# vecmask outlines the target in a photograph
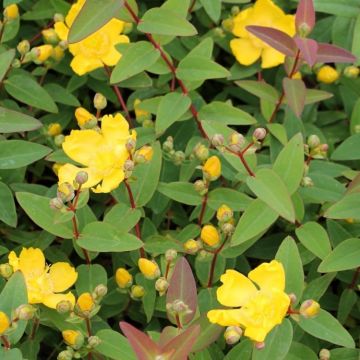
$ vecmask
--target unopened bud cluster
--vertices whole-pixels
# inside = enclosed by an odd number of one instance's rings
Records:
[[[313,159],[323,159],[327,157],[328,148],[328,144],[324,143],[321,143],[321,142],[320,138],[316,135],[314,134],[309,136],[307,140],[307,144],[305,146],[305,154]]]
[[[162,146],[164,151],[167,156],[167,158],[171,161],[176,165],[179,166],[185,161],[186,157],[185,153],[183,151],[177,150],[177,152],[174,148],[174,141],[173,139],[170,135],[165,141]]]

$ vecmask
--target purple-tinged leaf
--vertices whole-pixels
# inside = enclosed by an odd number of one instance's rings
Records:
[[[139,360],[153,360],[156,356],[161,354],[160,349],[156,343],[147,335],[126,322],[120,322],[120,327],[123,332],[129,341],[129,342],[137,356]]]
[[[283,32],[279,30],[269,27],[251,25],[246,27],[247,30],[259,38],[266,43],[280,52],[288,56],[295,56],[297,49],[295,42],[290,36]]]
[[[176,300],[182,301],[188,308],[189,312],[181,317],[182,324],[186,324],[190,322],[195,315],[196,310],[197,306],[197,289],[195,280],[190,266],[186,259],[182,256],[177,262],[175,266],[174,271],[170,280],[170,284],[167,292],[166,303],[172,303]],[[174,316],[168,311],[168,316],[171,321],[176,325],[176,320]]]
[[[296,37],[295,42],[300,51],[300,54],[301,58],[305,60],[311,68],[316,62],[317,60],[318,45],[316,41],[312,39],[308,39],[304,38]]]
[[[187,360],[188,356],[192,351],[193,346],[197,339],[200,333],[200,325],[195,325],[186,329],[186,330],[166,344],[161,348],[161,352],[166,354],[167,353],[172,353],[171,360]]]
[[[287,56],[285,57],[284,68],[285,70],[288,77],[289,77],[299,71],[300,68],[303,62],[298,60],[295,59],[297,58]],[[296,65],[295,63],[296,61]],[[295,69],[294,67],[295,65]]]
[[[179,334],[179,332],[178,328],[171,326],[167,326],[162,330],[158,343],[160,347],[162,347],[169,342]]]
[[[342,48],[338,47],[334,45],[323,43],[318,43],[318,47],[317,60],[315,60],[319,63],[352,63],[356,61],[356,57],[351,53],[348,51]]]
[[[283,78],[283,87],[285,94],[286,99],[289,106],[293,111],[298,118],[300,118],[305,105],[306,91],[306,86],[302,80],[297,79]]]
[[[297,9],[295,17],[295,21],[297,32],[300,33],[304,24],[308,27],[308,33],[312,30],[315,24],[315,12],[314,7],[313,0],[300,0]]]

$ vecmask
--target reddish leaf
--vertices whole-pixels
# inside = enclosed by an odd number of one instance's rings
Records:
[[[186,324],[192,320],[195,315],[196,310],[197,306],[197,289],[195,280],[190,266],[186,259],[182,256],[177,262],[172,276],[170,280],[170,284],[167,292],[166,303],[172,303],[176,300],[179,300],[185,303],[188,307],[190,312],[182,317],[182,323]],[[170,321],[176,324],[175,318],[172,314],[168,313]]]
[[[288,56],[295,56],[297,48],[294,40],[290,36],[283,32],[279,30],[272,28],[268,27],[258,26],[251,25],[246,27],[247,30],[259,38],[266,43],[280,52]]]
[[[317,57],[318,45],[316,41],[312,39],[308,39],[304,38],[296,37],[295,42],[298,47],[300,51],[300,55],[311,67],[316,63],[317,59]]]
[[[187,360],[188,357],[196,340],[200,333],[200,325],[195,325],[190,327],[166,344],[161,348],[162,353],[168,353],[172,352],[171,360]]]
[[[160,354],[161,352],[157,344],[148,336],[144,333],[126,322],[120,322],[120,327],[123,332],[129,341],[131,345],[139,360],[153,360],[156,356]]]
[[[166,326],[162,331],[160,335],[159,342],[158,340],[159,345],[163,347],[163,346],[169,342],[178,335],[179,331],[176,327],[170,326]]]
[[[283,78],[283,86],[287,102],[290,107],[298,118],[300,118],[302,112],[305,105],[306,91],[305,83],[301,80],[297,79]]]
[[[309,27],[309,33],[313,28],[315,24],[315,12],[313,2],[313,0],[300,0],[297,9],[295,17],[295,22],[298,33],[300,32],[300,29],[303,24],[305,24]]]
[[[348,51],[342,48],[338,47],[334,45],[322,43],[318,43],[318,45],[317,62],[322,63],[328,63],[332,62],[339,63],[352,63],[356,61],[356,57]]]

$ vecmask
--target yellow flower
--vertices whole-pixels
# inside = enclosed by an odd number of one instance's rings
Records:
[[[231,208],[224,204],[220,206],[217,211],[216,216],[219,221],[226,222],[232,219],[233,215],[233,212]]]
[[[19,15],[19,10],[17,5],[16,4],[12,4],[8,6],[4,9],[4,15],[7,20],[12,20],[16,19]]]
[[[34,54],[35,58],[35,62],[40,63],[42,63],[49,59],[52,55],[53,53],[53,49],[52,45],[46,44],[47,45],[43,45],[36,47],[32,49],[32,53]]]
[[[72,184],[78,172],[83,171],[87,172],[88,176],[88,180],[81,188],[90,188],[97,193],[107,193],[117,188],[124,178],[123,166],[129,155],[126,144],[129,139],[136,139],[136,134],[134,131],[130,132],[128,123],[119,113],[114,116],[110,115],[103,116],[101,124],[101,131],[97,131],[93,129],[81,130],[73,130],[70,135],[65,137],[65,140],[62,145],[64,152],[73,160],[85,166],[84,169],[70,164],[65,164],[59,171],[59,185],[66,182]]]
[[[13,250],[8,256],[10,265],[13,267],[14,271],[21,271],[24,276],[28,293],[28,300],[30,304],[41,303],[48,307],[55,309],[57,304],[61,301],[66,300],[70,301],[73,306],[75,303],[74,295],[70,292],[63,294],[59,294],[72,286],[77,279],[78,274],[72,266],[65,262],[58,262],[50,266],[45,265],[45,258],[41,249],[35,248],[23,248],[18,258]]]
[[[115,18],[113,18],[97,31],[79,42],[73,44],[69,44],[69,50],[74,57],[70,64],[74,72],[81,76],[105,65],[112,66],[116,65],[122,56],[114,46],[120,43],[129,43],[129,38],[124,35],[120,35],[124,28],[125,23]],[[57,34],[61,40],[66,41],[68,37],[69,30],[84,4],[86,0],[79,0],[73,4],[66,17],[64,22],[56,22],[54,27]]]
[[[259,343],[263,342],[266,336],[274,327],[282,322],[287,313],[290,303],[290,297],[284,292],[285,286],[285,276],[282,264],[274,260],[269,263],[264,263],[248,273],[248,278],[234,270],[228,270],[220,277],[223,284],[217,291],[217,299],[222,305],[230,307],[240,307],[240,308],[221,310],[210,310],[207,315],[211,323],[216,323],[222,326],[239,326],[245,329],[244,335]]]
[[[143,163],[148,162],[152,159],[153,153],[153,148],[150,146],[147,145],[142,147],[134,153],[134,161],[137,163]]]
[[[48,127],[48,135],[52,136],[56,136],[60,134],[61,134],[62,129],[60,124],[58,123],[50,123]]]
[[[76,303],[77,308],[82,312],[89,312],[93,310],[95,306],[94,300],[91,294],[87,292],[80,295]]]
[[[126,288],[132,285],[133,278],[131,274],[124,268],[118,268],[116,272],[115,277],[116,282],[120,289],[121,288]]]
[[[185,250],[186,251],[191,254],[195,254],[200,248],[200,246],[199,242],[193,239],[190,239],[186,241],[183,246]]]
[[[130,294],[133,299],[139,299],[143,297],[145,293],[145,289],[142,286],[138,285],[133,285],[131,289],[131,290]]]
[[[65,330],[61,332],[65,343],[75,349],[79,349],[83,344],[84,340],[84,338],[81,332],[76,330]]]
[[[340,75],[338,71],[334,68],[332,66],[326,65],[322,67],[321,67],[317,74],[317,79],[318,81],[326,84],[330,84],[334,82],[338,79]]]
[[[149,279],[153,279],[159,276],[160,275],[160,271],[158,266],[156,262],[143,258],[139,258],[138,262],[138,266],[141,272],[145,277]]]
[[[54,29],[52,28],[48,28],[50,29],[45,29],[41,31],[43,37],[45,41],[46,42],[52,44],[57,44],[59,40],[59,39]]]
[[[204,175],[208,180],[213,181],[217,179],[221,174],[221,163],[218,157],[216,156],[211,156],[205,163],[203,167],[203,171]]]
[[[206,225],[202,227],[201,234],[200,236],[202,241],[206,244],[210,246],[215,246],[219,243],[220,239],[220,236],[218,230],[212,225]]]
[[[56,175],[58,175],[59,169],[65,164],[59,163],[55,163],[52,165],[52,169]]]
[[[254,63],[261,57],[262,62],[261,65],[262,68],[270,68],[283,63],[285,59],[285,56],[246,30],[247,26],[253,25],[269,27],[277,29],[291,36],[295,35],[295,17],[292,15],[286,15],[281,8],[277,6],[270,0],[257,0],[255,4],[238,13],[233,20],[233,33],[237,38],[230,41],[230,47],[238,62],[243,65],[250,65]]]
[[[75,117],[77,121],[79,127],[82,128],[90,121],[96,118],[95,117],[94,115],[93,115],[83,107],[77,107],[75,111]]]
[[[4,334],[4,333],[10,326],[10,321],[8,317],[4,312],[0,311],[0,335]]]

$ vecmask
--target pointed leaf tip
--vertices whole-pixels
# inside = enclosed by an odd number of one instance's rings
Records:
[[[307,28],[307,32],[310,33],[313,28],[315,24],[315,12],[314,7],[313,0],[300,0],[297,9],[295,17],[295,22],[296,28],[298,33],[301,33],[303,29],[304,23]]]

